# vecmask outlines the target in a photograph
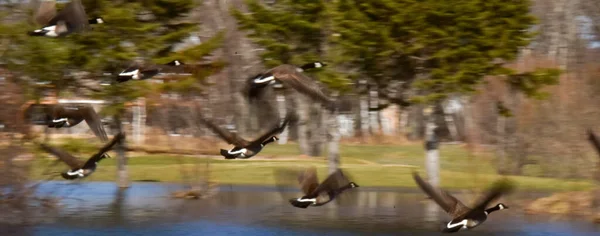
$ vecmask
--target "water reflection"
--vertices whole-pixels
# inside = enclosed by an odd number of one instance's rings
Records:
[[[329,235],[441,235],[438,231],[442,223],[425,224],[424,209],[426,202],[423,194],[414,190],[400,191],[377,191],[367,188],[352,190],[352,194],[342,195],[339,201],[318,208],[298,209],[288,204],[287,199],[298,196],[299,192],[291,190],[281,193],[270,187],[238,187],[222,186],[217,196],[203,200],[187,200],[170,198],[169,193],[183,188],[174,184],[146,183],[135,183],[126,191],[119,190],[114,183],[85,182],[76,184],[61,182],[50,182],[40,186],[39,195],[51,193],[65,198],[61,201],[63,205],[53,217],[54,221],[31,228],[29,233],[37,235],[217,235],[313,235],[325,233]],[[511,210],[496,214],[481,226],[470,232],[460,233],[467,235],[600,235],[600,228],[582,220],[574,219],[552,220],[548,217],[536,216],[525,216],[516,207]],[[448,216],[442,216],[440,220],[448,220]]]

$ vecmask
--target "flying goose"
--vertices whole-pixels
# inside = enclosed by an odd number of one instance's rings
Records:
[[[286,117],[281,125],[277,124],[267,132],[256,139],[252,141],[248,141],[238,136],[234,133],[225,130],[214,124],[206,118],[201,117],[201,121],[209,128],[229,144],[235,145],[232,149],[228,150],[221,149],[219,153],[227,159],[243,158],[246,159],[255,155],[261,151],[267,144],[279,139],[275,136],[281,133],[285,129],[287,125],[293,118],[294,114],[289,113]]]
[[[315,166],[308,168],[297,176],[297,180],[304,195],[303,197],[289,199],[289,202],[295,207],[302,208],[321,206],[333,201],[338,195],[348,189],[360,187],[355,183],[350,181],[340,169],[330,175],[319,185],[317,174]],[[278,169],[275,174],[278,182],[283,183],[293,175],[293,172],[289,170]]]
[[[56,0],[42,0],[35,14],[34,18],[37,24],[44,25],[43,28],[27,33],[32,36],[40,36],[55,37],[64,36],[75,32],[79,32],[88,29],[90,24],[101,24],[105,22],[102,17],[92,19],[88,19],[83,6],[80,0],[73,0],[65,5],[65,6],[61,11],[57,13],[56,8]]]
[[[25,116],[27,120],[34,122],[38,120],[31,119],[36,115],[41,115],[40,119],[41,123],[35,123],[38,124],[47,125],[48,127],[53,128],[72,127],[85,120],[88,125],[95,135],[104,142],[108,140],[107,135],[104,129],[100,118],[91,105],[87,104],[31,104],[25,111]]]
[[[415,172],[413,172],[413,177],[420,188],[452,217],[452,220],[446,224],[442,232],[449,233],[457,232],[462,229],[471,229],[481,224],[487,219],[488,215],[494,211],[508,209],[508,207],[502,203],[499,203],[493,207],[486,209],[487,205],[504,194],[506,194],[513,190],[513,186],[505,180],[501,180],[494,183],[492,187],[488,190],[487,194],[483,196],[473,208],[467,207],[448,192],[440,189],[436,189],[426,182]]]
[[[98,162],[105,158],[110,158],[110,156],[105,153],[112,149],[114,145],[125,137],[123,133],[119,133],[108,143],[103,146],[98,152],[93,155],[85,162],[84,162],[73,156],[63,150],[44,144],[40,144],[40,147],[47,152],[59,158],[63,162],[67,164],[71,169],[65,172],[62,172],[61,175],[64,179],[73,180],[73,179],[84,178],[92,174],[95,170],[97,166]]]
[[[171,67],[178,67],[184,64],[178,60],[174,60],[168,63],[160,65],[150,65],[146,66],[137,64],[130,66],[118,74],[117,78],[117,82],[120,83],[125,82],[131,80],[143,80],[151,78],[157,75],[163,71],[163,70],[167,70]]]
[[[285,86],[290,87],[310,97],[323,103],[328,110],[335,110],[336,106],[335,101],[326,96],[321,90],[317,83],[303,73],[305,70],[324,67],[326,64],[317,61],[317,62],[308,63],[300,67],[293,65],[286,64],[280,65],[264,72],[248,78],[245,92],[252,100],[256,97],[269,85],[277,84],[279,83]]]

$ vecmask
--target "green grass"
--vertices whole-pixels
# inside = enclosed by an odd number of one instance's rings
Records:
[[[128,168],[131,180],[135,181],[144,180],[155,180],[163,182],[175,182],[182,181],[182,169],[194,177],[194,170],[199,169],[199,173],[203,174],[205,164],[210,162],[210,175],[212,180],[222,184],[274,185],[273,170],[278,167],[306,167],[312,165],[317,166],[320,179],[325,177],[327,169],[327,163],[325,157],[314,157],[300,158],[297,145],[293,144],[287,145],[273,145],[261,152],[262,157],[277,156],[270,159],[225,160],[220,157],[216,158],[205,158],[157,155],[135,156],[129,158]],[[388,146],[380,146],[342,145],[341,161],[343,169],[361,186],[416,187],[411,175],[412,170],[417,170],[423,175],[424,153],[422,145]],[[489,155],[471,156],[461,147],[454,145],[447,145],[441,147],[441,186],[448,188],[479,188],[487,186],[500,177],[496,174]],[[573,180],[520,176],[508,176],[516,182],[521,190],[555,190],[566,191],[590,189],[593,185],[589,180]],[[84,181],[114,181],[116,176],[116,159],[107,159],[102,161],[96,172]],[[48,158],[36,158],[32,174],[35,179],[44,179],[48,176],[43,174],[55,162]],[[62,162],[50,168],[54,171],[64,171],[66,167]]]

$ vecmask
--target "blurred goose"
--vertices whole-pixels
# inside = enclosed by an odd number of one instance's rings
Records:
[[[505,180],[501,180],[494,183],[492,187],[488,190],[487,194],[483,196],[473,208],[467,207],[448,192],[440,189],[436,189],[426,182],[415,172],[413,172],[413,177],[420,188],[452,217],[452,220],[446,224],[442,232],[449,233],[457,232],[462,229],[471,229],[481,224],[487,219],[488,215],[494,211],[508,209],[508,207],[502,203],[499,203],[493,207],[486,209],[487,205],[504,194],[511,192],[514,186]]]
[[[330,175],[320,184],[319,184],[315,166],[307,169],[297,177],[298,182],[304,195],[303,197],[289,199],[289,202],[294,206],[300,208],[306,208],[310,206],[322,206],[332,201],[340,194],[346,190],[359,187],[356,183],[350,181],[340,169]],[[286,171],[279,170],[279,173],[276,173],[278,179],[285,178],[289,178],[290,175],[284,176]]]
[[[202,122],[229,144],[235,145],[232,149],[228,150],[221,149],[219,153],[227,159],[243,158],[246,159],[258,154],[267,144],[278,140],[276,135],[281,133],[286,127],[292,118],[292,113],[289,113],[286,117],[281,125],[277,124],[267,132],[262,135],[258,138],[252,141],[248,141],[238,136],[234,133],[224,130],[205,118],[201,118]]]
[[[246,92],[251,99],[256,97],[269,85],[277,84],[279,83],[285,86],[290,87],[324,104],[328,110],[335,110],[336,106],[335,101],[326,96],[321,90],[317,83],[303,73],[306,70],[314,68],[320,68],[325,66],[325,64],[321,62],[312,62],[299,67],[287,64],[280,65],[269,70],[249,78],[247,81],[247,85]]]
[[[143,80],[151,78],[157,75],[162,71],[171,67],[177,67],[183,65],[179,60],[174,60],[170,62],[162,65],[153,65],[145,66],[137,64],[129,67],[123,71],[119,73],[117,78],[117,82],[122,83],[131,80]]]
[[[25,111],[26,119],[31,121],[33,115],[43,115],[39,124],[47,125],[48,127],[53,128],[72,127],[85,120],[88,125],[95,135],[104,142],[108,140],[107,135],[104,129],[100,118],[91,105],[87,104],[31,104]]]
[[[73,0],[65,5],[65,6],[61,11],[57,13],[56,8],[56,0],[42,0],[35,14],[34,18],[37,24],[44,25],[43,28],[27,33],[32,36],[40,36],[55,37],[64,36],[75,32],[79,32],[88,29],[90,24],[101,24],[105,22],[102,17],[91,19],[89,19],[80,0]]]
[[[73,156],[63,150],[44,144],[40,144],[41,148],[47,152],[59,158],[63,162],[67,164],[71,169],[68,171],[61,173],[61,176],[65,179],[71,180],[80,178],[84,178],[92,174],[95,170],[97,166],[98,162],[105,158],[110,158],[110,156],[105,153],[112,149],[114,145],[125,137],[123,133],[119,133],[108,143],[103,146],[98,152],[93,155],[85,162],[84,162]]]

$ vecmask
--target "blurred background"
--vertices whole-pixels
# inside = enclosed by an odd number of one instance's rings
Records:
[[[377,229],[384,233],[398,232],[397,228],[418,230],[406,235],[417,235],[423,209],[411,205],[413,201],[426,202],[410,175],[415,169],[431,180],[433,184],[458,193],[467,204],[496,179],[507,176],[518,185],[518,193],[502,201],[516,206],[513,215],[499,216],[506,224],[535,213],[543,223],[526,221],[508,229],[498,225],[479,230],[511,235],[521,232],[543,232],[560,235],[584,235],[600,231],[589,224],[600,208],[600,159],[588,141],[587,130],[599,130],[599,65],[600,2],[589,0],[484,0],[436,1],[380,0],[367,1],[339,0],[159,0],[125,1],[81,0],[89,17],[103,17],[105,24],[92,25],[91,30],[58,38],[28,36],[27,32],[40,28],[32,17],[40,1],[0,0],[0,112],[2,205],[12,210],[1,225],[16,225],[58,219],[32,231],[10,231],[16,234],[72,233],[71,221],[80,227],[141,224],[149,219],[199,218],[243,226],[229,230],[254,234],[300,232],[298,228],[312,224],[318,231],[338,229],[349,222],[362,222],[353,233]],[[113,158],[101,161],[95,173],[81,181],[64,182],[57,173],[68,167],[38,148],[31,140],[53,144],[84,160],[103,145],[85,123],[71,128],[52,129],[38,123],[45,117],[40,110],[28,109],[31,104],[90,104],[99,115],[109,138],[121,131],[127,133],[126,143],[118,147]],[[316,165],[322,181],[332,169],[342,168],[361,186],[350,200],[318,210],[299,213],[275,192],[273,170],[282,167],[303,168]],[[281,64],[301,65],[318,60],[327,66],[306,72],[327,95],[341,102],[337,112],[332,114],[306,96],[290,88],[273,88],[256,100],[249,100],[245,91],[247,79]],[[224,160],[218,150],[231,147],[199,122],[200,114],[213,120],[216,124],[249,140],[259,136],[288,111],[300,117],[277,137],[281,139],[250,159]],[[188,69],[183,73],[160,74],[147,80],[110,83],[118,73],[134,63],[148,65],[163,64],[173,60],[183,61]],[[224,227],[195,222],[190,225],[181,225],[183,232],[218,233]],[[252,228],[256,225],[290,225],[289,231]],[[87,212],[108,212],[106,216],[73,217]],[[141,231],[126,229],[109,231],[90,232],[127,234]],[[555,215],[585,218],[557,223]],[[166,214],[188,203],[187,214]],[[192,203],[181,199],[200,197],[205,200]],[[59,10],[68,1],[57,1]],[[140,214],[131,209],[148,209]]]

